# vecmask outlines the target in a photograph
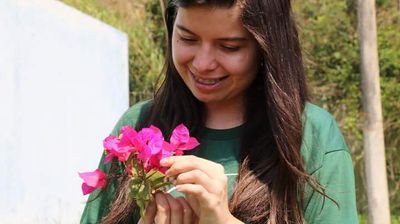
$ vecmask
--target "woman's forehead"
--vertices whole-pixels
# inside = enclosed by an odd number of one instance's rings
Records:
[[[230,8],[232,6],[237,2],[239,2],[236,0],[171,0],[171,1],[175,6],[182,7],[201,6],[220,7]]]
[[[177,16],[175,22],[175,27],[185,31],[189,30],[194,33],[197,34],[217,33],[222,34],[225,36],[234,35],[232,36],[241,35],[246,31],[243,26],[241,18],[242,9],[238,6],[234,6],[229,8],[213,7],[201,6],[192,7],[178,8]]]

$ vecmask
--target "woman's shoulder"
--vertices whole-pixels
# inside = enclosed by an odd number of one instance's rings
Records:
[[[320,138],[323,137],[328,137],[327,134],[341,134],[339,127],[333,115],[326,110],[314,104],[310,103],[306,103],[303,115],[304,134],[308,134],[312,133],[314,137],[317,136]]]
[[[345,140],[335,119],[329,112],[322,108],[316,105],[311,103],[307,103],[304,110],[303,119],[304,124],[303,131],[303,141],[301,151],[309,172],[319,168],[322,165],[325,155],[331,153],[341,151],[347,151],[348,153],[348,148],[345,142]]]
[[[131,118],[137,119],[139,118],[141,114],[149,112],[153,103],[153,100],[143,100],[145,101],[141,101],[133,105],[123,114],[122,118],[133,119]]]
[[[328,111],[317,105],[309,102],[307,102],[305,106],[304,113],[303,115],[305,120],[307,124],[315,126],[323,126],[328,123],[330,123],[335,120],[333,116]]]
[[[153,104],[153,100],[147,100],[136,103],[129,108],[127,110],[121,117],[115,126],[112,132],[113,134],[117,134],[121,128],[122,127],[126,125],[131,125],[129,126],[135,127],[138,122],[143,119],[145,119],[145,116],[148,115]]]

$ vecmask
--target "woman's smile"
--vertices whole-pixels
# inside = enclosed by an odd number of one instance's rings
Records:
[[[217,77],[215,78],[208,77],[204,78],[195,74],[189,70],[188,70],[192,78],[195,83],[196,88],[198,88],[200,92],[201,91],[210,91],[214,90],[218,88],[221,88],[223,84],[223,80],[225,80],[228,76]]]

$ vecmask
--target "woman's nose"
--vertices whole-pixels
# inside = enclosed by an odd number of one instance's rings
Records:
[[[206,46],[201,46],[196,52],[193,59],[192,64],[192,65],[196,71],[200,73],[214,70],[217,68],[218,64],[216,60],[215,53],[212,47]]]

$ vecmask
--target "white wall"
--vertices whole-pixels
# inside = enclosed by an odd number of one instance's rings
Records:
[[[78,223],[86,198],[81,195],[81,181],[77,172],[95,170],[102,150],[102,141],[108,134],[115,122],[128,106],[128,44],[126,35],[55,0],[0,0],[0,223],[10,224],[59,223]]]

